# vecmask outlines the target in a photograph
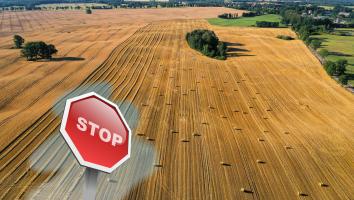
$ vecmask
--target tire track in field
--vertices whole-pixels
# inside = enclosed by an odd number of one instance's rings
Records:
[[[103,68],[105,65],[106,64],[110,62],[110,59],[108,59],[93,73],[91,74],[95,75],[97,72],[101,72],[100,71],[99,69]],[[9,150],[11,150],[15,147],[13,147],[6,151],[2,150],[0,155],[2,156],[0,158],[4,157],[8,152],[9,154]],[[95,77],[92,76],[89,76],[88,78],[84,80],[83,85],[84,86],[85,86],[89,83],[86,81],[91,80]],[[128,47],[127,44],[132,41],[130,40],[125,41],[127,42],[121,43],[123,44],[119,46]],[[46,117],[44,119],[49,116],[50,113],[48,111],[47,114],[45,114]],[[13,142],[11,146],[13,146],[17,144],[17,142]],[[107,76],[110,72],[105,71]],[[108,57],[110,57],[114,56],[113,53]],[[98,75],[100,76],[105,73],[102,73]],[[42,115],[42,117],[37,120],[37,121],[44,117]],[[24,139],[20,139],[21,142]],[[29,141],[28,144],[32,142],[30,141]],[[131,37],[134,38],[136,37]],[[124,48],[123,50],[125,50]],[[107,69],[109,69],[108,67]],[[41,121],[40,123],[42,123]],[[30,128],[29,130],[31,130]],[[16,139],[15,141],[17,141]]]
[[[30,107],[38,101],[41,97],[40,95],[38,98],[37,98],[28,105],[18,112],[10,116],[9,116],[0,122],[0,126],[4,124],[8,121],[15,117],[18,113],[19,114]],[[44,94],[45,94],[49,91],[56,87],[67,78],[73,75],[73,73],[72,73],[68,75],[63,79],[55,84],[50,88],[43,93]],[[92,43],[88,48],[84,49],[84,50],[79,56],[87,51],[91,46],[95,45],[95,43]],[[85,62],[77,69],[75,70],[79,70],[85,66],[83,65],[91,60],[88,60]],[[60,68],[53,68],[53,69],[50,74],[58,70],[60,70]],[[32,83],[25,88],[27,89],[35,85],[36,84]],[[105,47],[103,46],[97,51],[99,51]],[[13,101],[15,99],[8,99],[9,101]],[[41,80],[42,79],[38,79],[37,82]],[[20,90],[23,91],[24,91],[24,89]],[[1,103],[0,105],[3,104],[5,103]],[[7,105],[9,103],[8,101]],[[44,76],[43,78],[45,78]]]
[[[134,74],[136,73],[134,71],[132,75],[129,75],[129,77],[136,77]],[[140,52],[139,55],[145,55],[146,53],[147,52],[143,53],[145,52]],[[152,41],[153,43],[154,44],[159,44],[153,41],[155,40],[151,40],[150,44]],[[81,178],[80,175],[77,179],[78,182]],[[132,84],[132,88],[136,87],[135,86],[135,84]],[[122,112],[126,112],[129,108],[128,106],[128,109]],[[125,63],[130,63],[130,61],[129,61]],[[125,97],[122,98],[125,99],[126,99],[126,95]],[[114,99],[115,99],[113,96],[111,97]],[[139,80],[139,78],[135,79],[138,80]],[[122,80],[125,82],[127,82],[127,81]],[[128,81],[128,82],[132,82],[133,81]],[[144,49],[147,50],[149,49]],[[133,90],[128,90],[131,91]],[[148,55],[147,57],[149,57]],[[147,66],[149,66],[148,64]],[[138,77],[140,76],[136,76]],[[107,89],[109,89],[108,87]]]
[[[58,123],[57,126],[59,125]]]

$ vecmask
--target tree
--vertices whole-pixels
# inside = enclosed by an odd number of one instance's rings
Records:
[[[261,21],[256,21],[256,26],[259,27],[279,27],[279,22],[275,22]]]
[[[336,62],[335,67],[336,65],[335,70],[337,75],[341,75],[345,73],[346,69],[346,66],[348,61],[344,59],[340,59]]]
[[[348,76],[344,74],[343,74],[339,76],[339,82],[343,85],[347,85],[348,83]]]
[[[25,40],[19,35],[14,35],[14,38],[13,39],[15,48],[21,48],[23,43],[24,43]]]
[[[92,12],[91,8],[87,7],[86,10],[86,14],[92,14]]]
[[[26,43],[24,47],[21,51],[22,56],[23,56],[27,58],[27,60],[33,60],[37,59],[38,51],[37,53],[36,44],[33,42],[30,42]]]
[[[331,61],[327,61],[324,66],[325,69],[327,73],[331,76],[333,76],[335,74],[336,70],[336,65],[335,63]]]
[[[298,32],[300,35],[300,39],[304,41],[308,39],[309,38],[311,34],[310,33],[310,29],[306,26],[301,26],[301,27]]]
[[[328,50],[324,49],[322,49],[319,51],[319,55],[324,58],[326,58],[329,54]]]
[[[53,54],[56,54],[58,51],[54,45],[50,44],[48,44],[46,49],[45,54],[44,53],[46,59],[51,59]]]
[[[321,41],[317,39],[313,39],[312,41],[311,39],[310,46],[311,47],[315,50],[317,50],[321,45]]]
[[[205,55],[209,57],[211,57],[224,60],[225,58],[226,60],[226,50],[227,48],[225,43],[221,42],[213,31],[198,29],[186,34],[186,39],[190,47],[199,51]]]
[[[54,45],[50,44],[49,45],[42,41],[38,41],[36,42],[30,42],[26,43],[24,47],[21,51],[22,56],[26,57],[28,61],[29,60],[46,59],[51,59],[53,54],[57,53],[58,50],[56,49]]]

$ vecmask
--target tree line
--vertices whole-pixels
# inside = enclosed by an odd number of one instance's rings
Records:
[[[281,14],[283,23],[290,25],[293,30],[298,34],[300,39],[304,41],[306,45],[307,45],[313,49],[316,50],[321,47],[322,43],[320,39],[310,36],[316,35],[319,32],[328,32],[326,33],[332,32],[335,26],[331,20],[327,18],[325,19],[316,19],[299,15],[294,9],[288,10],[282,10]],[[336,62],[329,61],[325,61],[324,68],[330,76],[339,76],[339,82],[345,85],[348,83],[348,75],[345,74],[347,62],[345,59],[341,59]],[[327,50],[322,49],[318,52],[323,58],[327,57],[329,53]]]
[[[50,44],[46,44],[46,43],[42,41],[38,41],[28,42],[24,44],[25,41],[24,38],[19,35],[14,35],[13,42],[14,40],[14,47],[19,49],[22,48],[21,51],[21,56],[26,57],[27,61],[32,61],[40,59],[52,59],[52,55],[57,53],[58,51],[54,45]]]
[[[326,61],[324,65],[324,68],[329,75],[332,76],[338,76],[338,81],[344,85],[348,84],[348,79],[349,79],[348,75],[345,74],[346,68],[347,63],[348,65],[348,61],[344,59],[340,59],[335,62],[331,61]]]
[[[331,10],[327,10],[315,4],[309,5],[307,3],[295,2],[297,3],[284,2],[270,3],[266,4],[262,3],[245,3],[234,2],[226,4],[228,7],[250,11],[251,15],[276,14],[280,15],[282,19],[281,23],[290,26],[295,31],[298,36],[307,46],[316,51],[322,44],[322,40],[315,37],[319,32],[333,34],[335,28],[344,27],[354,27],[354,9],[346,7],[342,5],[337,5]],[[348,75],[345,74],[346,68],[348,62],[344,58],[335,62],[325,60],[324,68],[330,76],[338,76],[339,80],[342,84],[347,84],[348,79]],[[340,16],[340,12],[346,12],[350,16],[345,16],[346,20],[351,19],[351,23],[346,24],[342,24],[334,21],[337,18],[344,18]],[[322,58],[326,58],[329,54],[328,50],[322,49],[318,52]],[[256,25],[263,27],[276,24],[269,24],[262,22],[256,22]],[[281,35],[277,38],[287,40],[291,39],[290,37]]]
[[[235,19],[239,17],[238,14],[239,13],[225,13],[218,15],[218,18],[227,19]]]
[[[273,28],[279,27],[279,22],[275,22],[263,21],[256,21],[256,26],[259,27],[275,27]]]
[[[187,43],[188,43],[190,47],[200,52],[209,57],[215,58],[217,59],[224,60],[226,59],[226,55],[227,47],[225,43],[219,40],[219,39],[213,31],[204,29],[197,29],[187,33],[186,36]]]

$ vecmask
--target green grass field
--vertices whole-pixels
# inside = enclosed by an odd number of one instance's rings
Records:
[[[224,26],[238,26],[245,27],[254,26],[256,25],[256,21],[260,21],[279,22],[280,24],[281,18],[279,15],[270,14],[268,15],[264,15],[253,17],[243,17],[236,19],[228,19],[214,18],[208,19],[208,22],[213,25]],[[283,26],[281,23],[280,26]]]
[[[335,7],[333,6],[327,6],[323,5],[325,6],[318,6],[324,8],[326,10],[331,10]]]
[[[330,53],[330,54],[326,59],[331,61],[335,61],[339,59],[344,59],[348,60],[349,65],[347,67],[347,73],[351,75],[351,79],[349,83],[354,86],[354,29],[338,29],[339,31],[344,32],[350,32],[353,34],[350,36],[343,36],[328,34],[322,34],[318,36],[315,37],[323,39],[322,46],[319,50],[322,48],[327,49]]]

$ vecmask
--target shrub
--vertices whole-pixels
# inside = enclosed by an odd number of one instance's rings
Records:
[[[253,12],[244,12],[242,15],[242,17],[252,17],[257,16],[257,13]]]
[[[310,44],[312,40],[310,37],[306,37],[308,38],[303,38],[303,42],[304,41],[306,45],[310,45]]]
[[[337,75],[341,75],[345,73],[346,70],[347,60],[343,59],[340,59],[336,62],[335,67],[336,65],[335,70],[335,71]]]
[[[279,22],[275,22],[261,21],[256,21],[256,26],[259,27],[279,27]]]
[[[27,42],[21,51],[22,56],[26,57],[28,61],[29,60],[46,59],[51,59],[53,54],[57,53],[57,50],[54,45],[50,44],[49,45],[42,41],[39,41],[35,42]]]
[[[90,8],[86,8],[86,12],[85,10],[86,14],[92,14],[92,10]]]
[[[347,85],[348,83],[348,76],[344,74],[343,74],[339,76],[339,82],[344,85]]]
[[[286,35],[278,35],[277,37],[278,39],[287,40],[293,40],[294,38],[290,36]]]
[[[198,29],[186,34],[186,39],[190,47],[194,49],[199,51],[205,55],[209,57],[213,57],[214,58],[223,60],[226,59],[226,48],[227,50],[226,44],[220,41],[213,31]]]
[[[25,40],[19,35],[14,35],[13,39],[15,48],[21,48],[23,43],[24,43]]]
[[[315,50],[317,50],[321,45],[321,41],[317,39],[313,39],[312,41],[311,39],[310,46],[311,47]]]
[[[327,73],[331,76],[333,76],[335,73],[336,69],[336,65],[335,63],[331,61],[327,61],[324,66],[325,69]]]
[[[319,55],[324,58],[328,56],[329,54],[328,50],[324,49],[322,49],[319,51]]]

